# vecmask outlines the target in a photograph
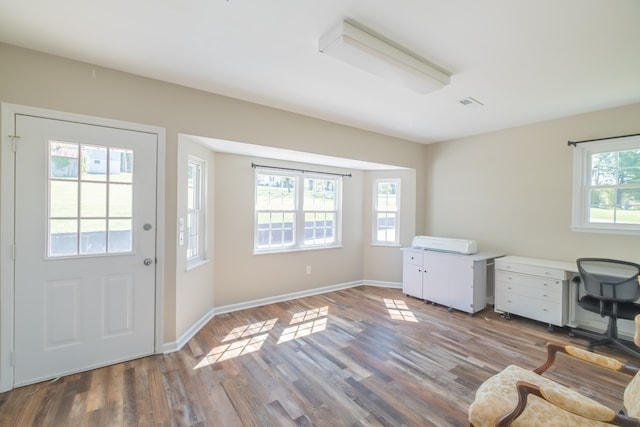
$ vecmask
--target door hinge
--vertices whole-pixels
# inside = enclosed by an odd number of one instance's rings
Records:
[[[16,153],[17,147],[17,139],[20,139],[20,136],[14,135],[8,135],[12,142],[12,150],[15,154]]]
[[[16,248],[14,244],[11,244],[11,257],[12,261],[15,261],[16,257]]]
[[[16,353],[12,352],[10,354],[10,364],[13,368],[15,365],[15,354]]]

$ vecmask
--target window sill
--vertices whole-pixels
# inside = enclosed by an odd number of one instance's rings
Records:
[[[196,260],[188,261],[186,266],[185,271],[191,271],[209,263],[209,259],[198,259]]]
[[[617,228],[609,227],[587,226],[572,226],[571,228],[573,232],[595,233],[604,234],[627,235],[640,235],[640,228]]]
[[[292,248],[273,250],[254,250],[253,255],[260,255],[277,254],[298,252],[315,251],[319,250],[336,249],[343,248],[343,245],[335,245],[333,246],[311,247],[303,248],[295,247],[297,248]]]
[[[385,243],[371,243],[370,246],[375,247],[382,247],[395,248],[399,248],[402,246],[397,243],[383,244]]]

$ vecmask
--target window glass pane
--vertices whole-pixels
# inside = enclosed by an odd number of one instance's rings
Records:
[[[80,214],[82,218],[94,217],[92,218],[100,217],[104,218],[107,214],[106,210],[107,194],[107,187],[105,183],[81,182],[80,186],[81,190],[81,205]]]
[[[591,156],[592,163],[591,180],[592,185],[640,184],[640,150],[627,150],[614,152],[596,153]]]
[[[78,167],[79,147],[77,144],[73,144],[51,141],[50,144],[50,178],[69,179],[78,179]]]
[[[187,205],[188,209],[198,209],[200,206],[199,194],[200,182],[200,165],[189,162],[188,165],[187,188]]]
[[[258,180],[256,205],[258,210],[291,210],[295,209],[295,179],[276,175],[259,175]]]
[[[616,222],[627,224],[640,224],[640,188],[633,189],[618,189],[618,202],[616,218]]]
[[[132,183],[133,181],[133,151],[117,148],[109,148],[109,182]]]
[[[640,149],[633,150],[619,151],[619,184],[640,184]]]
[[[615,201],[615,190],[611,189],[594,189],[590,191],[590,201],[589,222],[613,222],[613,208]]]
[[[305,226],[304,235],[306,244],[324,244],[333,242],[335,235],[334,231],[335,229],[335,214],[326,212],[315,212],[311,213],[305,213]]]
[[[394,242],[396,235],[395,236],[396,228],[396,214],[391,212],[386,212],[384,213],[378,213],[377,218],[377,240],[381,242]]]
[[[198,256],[198,211],[194,212],[189,212],[187,215],[187,259],[193,258]]]
[[[132,185],[126,184],[109,184],[109,217],[132,217],[133,206],[133,195],[132,193],[133,189]]]
[[[84,219],[80,221],[80,254],[99,254],[106,253],[106,220],[102,219]]]
[[[78,181],[70,181],[50,180],[50,217],[54,218],[58,218],[62,217],[71,218],[77,217],[78,213]]]
[[[77,244],[78,240],[77,227],[78,225],[76,220],[67,220],[53,219],[49,221],[49,252],[50,256],[60,256],[77,255]]]
[[[304,180],[305,184],[304,199],[304,210],[335,210],[335,180],[313,179],[308,178]]]
[[[591,179],[592,185],[615,185],[617,181],[617,152],[608,152],[606,153],[597,153],[592,155],[592,166]]]
[[[398,209],[397,200],[396,183],[392,182],[378,182],[377,201],[377,209],[381,211],[394,211]]]
[[[81,180],[106,181],[107,167],[107,147],[85,146],[83,144],[81,152],[82,156],[81,173]]]
[[[113,253],[128,252],[132,251],[132,221],[129,219],[111,219],[109,222],[108,247],[108,252]]]
[[[609,188],[607,189],[592,189],[590,192],[590,200],[589,221],[597,223],[640,224],[640,189],[617,189]]]

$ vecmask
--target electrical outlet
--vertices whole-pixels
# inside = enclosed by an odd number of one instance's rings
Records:
[[[307,266],[306,267],[306,275],[310,275],[311,273],[311,266],[309,265]]]

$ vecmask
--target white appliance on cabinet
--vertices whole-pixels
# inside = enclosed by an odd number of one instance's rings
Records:
[[[416,297],[432,303],[446,306],[451,310],[455,309],[472,314],[484,309],[487,302],[487,284],[488,276],[492,281],[493,273],[493,259],[499,255],[477,252],[477,243],[472,240],[455,239],[427,236],[415,236],[411,247],[403,248],[403,291],[406,295]]]

